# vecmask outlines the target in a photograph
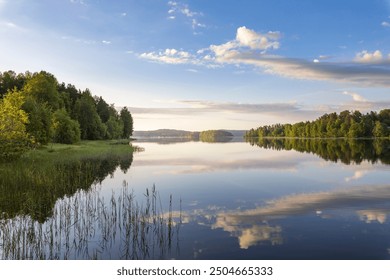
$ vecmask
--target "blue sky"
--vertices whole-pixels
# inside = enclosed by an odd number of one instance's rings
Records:
[[[119,107],[128,106],[134,116],[136,130],[171,128],[193,130],[216,129],[247,129],[265,124],[292,122],[314,119],[325,113],[346,110],[360,110],[364,112],[390,107],[390,0],[341,1],[327,0],[310,1],[306,0],[234,0],[215,1],[203,0],[181,1],[157,0],[0,0],[0,71],[13,70],[18,72],[46,70],[54,74],[60,82],[71,83],[80,89],[89,88],[92,92]]]

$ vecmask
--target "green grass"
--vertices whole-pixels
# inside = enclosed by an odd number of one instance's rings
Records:
[[[47,163],[48,162],[52,163],[55,162],[77,160],[88,158],[89,159],[104,157],[110,155],[122,155],[126,153],[131,153],[138,148],[129,145],[129,141],[119,140],[103,140],[99,141],[81,141],[80,143],[71,145],[54,143],[29,151],[16,161],[31,161]]]

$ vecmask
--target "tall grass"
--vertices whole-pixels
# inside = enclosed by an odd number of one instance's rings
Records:
[[[80,189],[88,190],[94,183],[100,182],[113,173],[119,166],[125,174],[132,164],[134,147],[128,145],[111,145],[118,142],[108,141],[90,141],[74,145],[54,144],[28,153],[16,161],[5,163],[0,163],[0,216],[14,217],[21,214],[28,215],[41,222],[50,216],[55,202],[66,195],[70,196]]]
[[[55,204],[52,216],[43,223],[33,220],[30,216],[21,215],[11,219],[0,219],[0,259],[11,260],[40,259],[162,259],[169,258],[173,244],[172,239],[177,238],[177,247],[180,221],[175,222],[172,216],[172,196],[170,197],[168,213],[163,211],[159,196],[154,186],[146,191],[145,196],[141,202],[137,200],[133,192],[129,190],[128,185],[125,181],[118,195],[113,192],[110,199],[102,196],[98,186],[89,191],[79,190],[75,195],[61,199]]]

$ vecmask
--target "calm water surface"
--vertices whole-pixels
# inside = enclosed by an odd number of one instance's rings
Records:
[[[100,258],[107,259],[130,258],[219,259],[390,259],[390,183],[389,146],[387,142],[379,148],[364,144],[365,152],[350,151],[344,147],[327,148],[328,156],[321,147],[306,148],[306,152],[299,152],[297,147],[286,150],[276,143],[251,144],[243,142],[217,143],[192,142],[163,144],[148,142],[135,142],[145,150],[134,154],[131,166],[126,173],[119,166],[102,181],[94,183],[90,190],[79,192],[66,199],[73,200],[78,196],[81,201],[92,195],[91,201],[107,201],[103,208],[110,212],[111,200],[123,193],[123,186],[127,184],[138,204],[145,208],[145,190],[155,185],[158,192],[157,207],[166,219],[160,228],[150,228],[150,231],[159,232],[164,240],[159,242],[149,234],[146,254],[125,254],[123,247],[125,238],[120,225],[111,224],[105,226],[119,229],[109,244],[96,241],[104,234],[95,232],[88,245],[94,242],[102,248],[91,255],[72,253],[65,258]],[[59,249],[67,240],[63,238],[56,243]],[[70,238],[77,236],[77,231],[70,229]],[[64,258],[64,254],[60,253],[54,258]],[[45,221],[43,232],[49,228]],[[79,250],[85,245],[79,243]],[[343,151],[345,157],[337,151]],[[43,258],[50,258],[47,253]],[[127,210],[123,206],[120,211]]]
[[[339,162],[327,161],[314,154],[283,150],[267,149],[242,143],[206,143],[192,142],[167,145],[161,145],[150,143],[139,143],[146,151],[135,156],[130,181],[135,187],[156,183],[164,195],[170,193],[181,197],[183,222],[180,232],[180,253],[175,258],[196,259],[343,259],[390,259],[390,226],[387,216],[390,211],[390,167],[379,160],[375,164],[364,159],[359,165],[352,161],[349,165]]]

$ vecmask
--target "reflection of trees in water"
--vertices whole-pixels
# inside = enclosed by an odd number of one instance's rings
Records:
[[[355,163],[359,164],[364,160],[374,163],[379,161],[385,164],[390,164],[390,140],[386,139],[365,140],[351,139],[320,139],[298,138],[259,138],[257,139],[249,139],[248,141],[252,146],[255,145],[262,148],[280,150],[293,150],[315,154],[326,160],[334,161],[335,162],[340,161],[345,164]]]
[[[35,221],[28,216],[20,215],[15,218],[2,220],[0,224],[0,259],[13,259],[17,260],[26,259],[155,259],[166,258],[170,255],[171,249],[174,245],[172,241],[174,237],[178,238],[178,229],[180,224],[174,224],[172,217],[172,201],[171,199],[169,212],[164,214],[157,202],[159,198],[155,188],[146,192],[144,201],[140,204],[136,201],[133,193],[129,191],[125,181],[121,193],[117,195],[113,193],[110,199],[106,200],[96,188],[88,191],[79,191],[72,196],[60,200],[55,204],[52,215],[43,223]]]
[[[102,182],[108,175],[112,175],[119,165],[124,173],[129,169],[132,163],[133,157],[133,153],[128,153],[123,155],[107,155],[100,157],[85,158],[77,160],[63,160],[53,165],[47,164],[39,165],[32,163],[25,164],[23,163],[4,165],[2,167],[0,179],[0,214],[6,218],[10,218],[20,214],[29,215],[35,220],[42,222],[52,215],[54,205],[57,200],[65,196],[71,196],[79,190],[87,190],[94,184]]]

